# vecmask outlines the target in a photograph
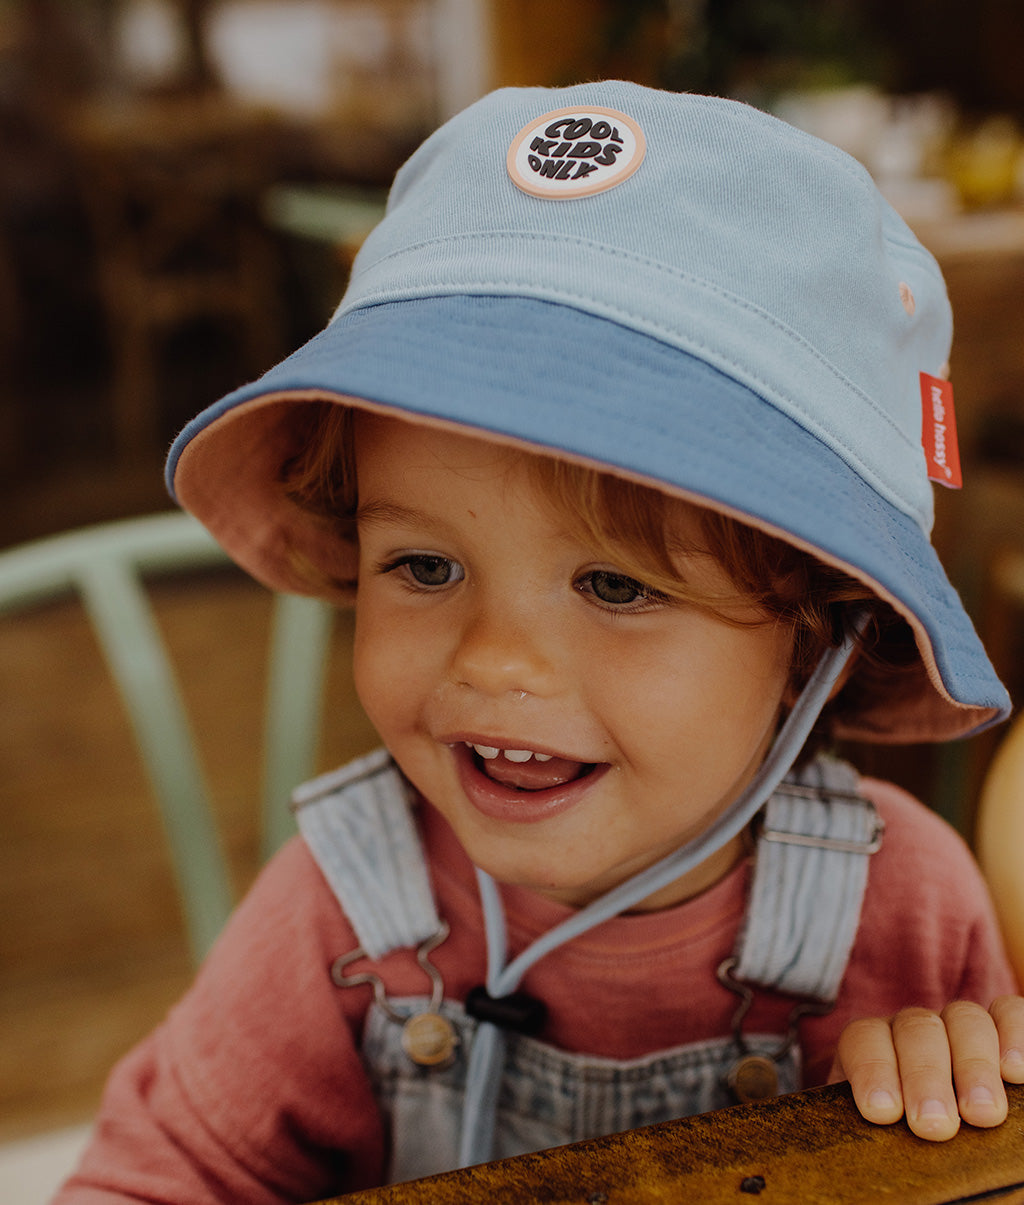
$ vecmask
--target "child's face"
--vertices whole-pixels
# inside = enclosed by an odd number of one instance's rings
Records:
[[[750,780],[773,739],[788,680],[791,632],[779,623],[729,624],[706,609],[645,595],[555,511],[521,457],[477,438],[431,430],[383,418],[359,416],[356,437],[360,557],[355,654],[356,685],[367,713],[406,776],[447,819],[472,860],[499,881],[517,884],[579,907],[666,855],[705,828]],[[735,843],[647,904],[664,907],[710,884],[733,863]],[[679,561],[688,579],[721,595],[730,585],[712,557],[693,556]],[[697,532],[693,508],[680,504],[671,521]],[[735,617],[757,618],[748,608]]]

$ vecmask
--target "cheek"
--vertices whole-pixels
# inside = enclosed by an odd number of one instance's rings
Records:
[[[413,725],[421,714],[426,701],[436,690],[443,652],[422,623],[411,622],[407,616],[385,606],[379,606],[372,597],[357,601],[353,656],[353,672],[356,691],[366,713],[383,739],[387,740]]]
[[[755,630],[738,647],[739,656],[721,680],[722,708],[734,717],[736,736],[744,752],[748,750],[760,760],[767,752],[773,740],[786,705],[786,694],[789,678],[791,642],[787,636],[769,629]]]
[[[774,717],[782,706],[789,679],[792,644],[790,634],[771,625],[742,630],[735,634],[718,669],[720,688],[738,714],[754,718],[759,716]]]
[[[402,692],[403,678],[399,671],[398,641],[385,639],[384,627],[373,607],[359,600],[357,604],[353,652],[353,674],[356,691],[364,710],[383,737]]]
[[[643,734],[642,739],[680,750],[685,747],[691,756],[703,748],[710,757],[745,758],[761,747],[766,735],[773,734],[788,680],[790,640],[771,629],[732,629],[710,624],[700,634],[700,639],[688,640],[684,646],[670,643],[636,650],[636,657],[619,664],[609,657],[595,662],[606,687],[604,697],[620,716],[629,717],[632,729]]]

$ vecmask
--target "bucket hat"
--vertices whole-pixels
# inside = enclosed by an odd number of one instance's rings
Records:
[[[922,443],[922,381],[943,377],[953,335],[950,309],[939,267],[853,158],[771,116],[736,101],[660,91],[625,82],[595,82],[562,89],[502,89],[481,99],[433,133],[396,175],[385,217],[359,250],[344,299],[326,329],[268,373],[204,410],[177,436],[166,467],[169,489],[250,573],[274,589],[308,592],[296,554],[342,580],[355,577],[355,550],[330,537],[280,489],[282,467],[299,449],[298,403],[316,400],[361,406],[414,421],[458,428],[516,447],[570,458],[711,506],[813,553],[867,584],[910,623],[920,657],[912,690],[863,710],[841,735],[867,740],[914,741],[962,736],[1005,717],[1009,700],[930,542],[934,503]]]

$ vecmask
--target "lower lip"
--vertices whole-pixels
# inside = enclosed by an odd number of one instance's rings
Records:
[[[502,822],[525,824],[535,823],[557,816],[575,807],[610,767],[606,764],[598,765],[590,773],[565,784],[536,791],[520,791],[495,782],[477,768],[471,751],[464,745],[452,746],[462,788],[471,805],[483,815]]]

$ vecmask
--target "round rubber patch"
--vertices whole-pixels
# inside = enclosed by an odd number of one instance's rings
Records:
[[[620,184],[635,172],[644,158],[646,143],[642,130],[634,120],[622,112],[594,107],[572,107],[549,112],[524,127],[513,140],[507,155],[507,168],[512,181],[523,191],[537,197],[556,200],[572,199],[599,193]]]

